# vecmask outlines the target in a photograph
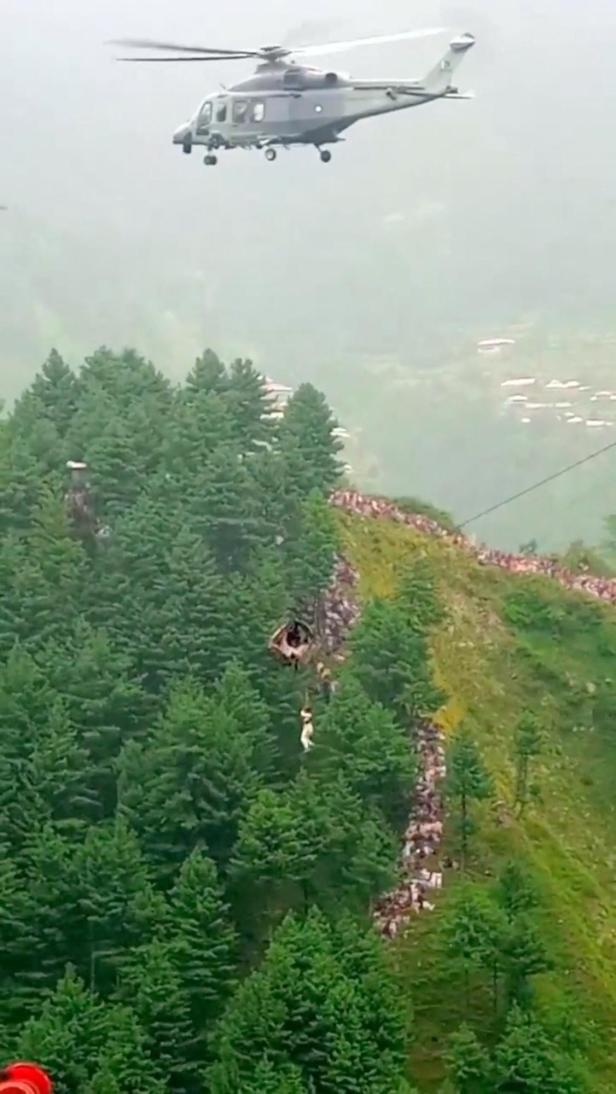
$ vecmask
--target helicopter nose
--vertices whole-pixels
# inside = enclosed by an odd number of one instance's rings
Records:
[[[172,140],[174,144],[183,144],[186,138],[191,132],[190,123],[185,123],[177,128],[173,134]]]

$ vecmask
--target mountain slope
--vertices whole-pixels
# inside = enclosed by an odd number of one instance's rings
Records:
[[[481,566],[463,550],[388,521],[366,520],[340,513],[339,519],[345,550],[361,576],[359,592],[364,599],[392,595],[401,567],[420,557],[430,560],[447,616],[431,638],[435,677],[449,697],[438,719],[452,737],[463,722],[472,729],[495,782],[497,801],[480,808],[469,874],[477,880],[492,878],[513,855],[527,865],[541,894],[543,934],[556,968],[536,978],[537,997],[554,1014],[566,998],[574,998],[579,1017],[595,1022],[595,1036],[583,1048],[593,1067],[593,1091],[613,1092],[616,1069],[616,892],[614,881],[616,814],[612,788],[616,769],[616,737],[611,724],[616,706],[616,684],[612,676],[616,643],[615,611],[580,594],[567,592],[547,578],[516,576]],[[396,957],[404,984],[410,986],[417,1024],[412,1072],[422,1091],[436,1090],[443,1077],[445,1040],[465,1016],[460,988],[445,958],[438,924],[460,881],[460,873],[449,871],[435,914],[414,920],[404,940],[396,944]],[[516,721],[526,709],[540,716],[547,742],[533,772],[541,794],[520,820],[513,811],[513,734]],[[480,988],[473,997],[472,1015],[475,1028],[489,1040],[493,1034],[489,998]]]

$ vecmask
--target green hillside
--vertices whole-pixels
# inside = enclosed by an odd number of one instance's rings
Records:
[[[432,635],[433,672],[449,698],[437,718],[452,740],[462,724],[472,730],[495,782],[496,800],[479,808],[479,831],[473,840],[468,875],[486,887],[513,856],[527,867],[539,891],[541,929],[555,968],[535,978],[537,1005],[552,1015],[567,1011],[570,999],[582,1026],[583,1053],[592,1060],[592,1090],[607,1092],[616,1089],[616,894],[614,872],[616,738],[612,726],[616,704],[615,656],[616,620],[613,610],[582,596],[568,593],[546,578],[520,578],[478,565],[461,550],[386,521],[363,521],[345,514],[339,517],[346,549],[361,576],[360,595],[365,598],[392,596],[401,571],[418,558],[429,560],[447,616]],[[460,981],[451,973],[440,928],[462,882],[460,873],[450,870],[434,915],[414,919],[406,937],[394,945],[400,977],[412,995],[415,1019],[412,1071],[421,1091],[439,1090],[443,1078],[446,1038],[466,1016]],[[529,709],[540,716],[546,744],[534,771],[540,794],[519,820],[512,805],[514,792],[513,733],[520,714]],[[488,993],[478,984],[472,1000],[471,1025],[487,1044],[498,1034]]]
[[[305,384],[274,414],[265,380],[247,360],[226,365],[207,351],[176,386],[136,354],[100,349],[74,374],[55,352],[0,427],[0,1063],[31,1058],[52,1073],[55,1094],[480,1094],[606,1094],[615,1090],[616,987],[614,977],[611,740],[616,639],[612,610],[543,579],[513,577],[478,565],[464,549],[383,518],[363,520],[338,507],[392,514],[389,504],[342,489],[336,422],[322,394]],[[400,504],[418,521],[416,500]]]

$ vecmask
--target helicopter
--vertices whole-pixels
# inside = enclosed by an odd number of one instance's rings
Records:
[[[120,62],[215,62],[253,59],[257,61],[256,72],[246,80],[208,95],[189,120],[174,132],[172,142],[188,154],[198,145],[205,147],[204,164],[216,166],[219,150],[262,149],[268,162],[276,161],[278,148],[290,149],[294,145],[310,145],[316,148],[323,163],[331,162],[332,152],[325,145],[339,143],[341,133],[360,120],[417,106],[440,99],[473,99],[473,93],[461,93],[451,83],[452,74],[476,40],[469,32],[452,39],[445,54],[422,80],[398,79],[356,79],[339,72],[321,70],[296,61],[295,57],[334,54],[358,47],[421,38],[441,33],[443,28],[426,28],[370,38],[295,48],[268,46],[252,49],[216,49],[204,46],[191,46],[139,39],[123,39],[112,44],[177,54],[173,56],[119,57]]]

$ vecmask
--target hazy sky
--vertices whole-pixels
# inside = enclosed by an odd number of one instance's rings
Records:
[[[615,299],[616,157],[614,153],[616,10],[614,0],[420,0],[410,7],[407,0],[267,0],[210,5],[194,0],[0,0],[0,203],[11,207],[0,216],[0,368],[2,393],[9,396],[30,378],[53,343],[73,361],[99,343],[134,344],[174,376],[182,374],[205,343],[225,353],[248,353],[287,379],[331,377],[335,389],[354,380],[347,363],[358,355],[386,352],[408,367],[433,344],[452,354],[463,335],[488,336],[530,315],[545,324],[605,322]],[[135,35],[234,47],[282,41],[362,36],[434,24],[476,33],[478,41],[455,81],[478,92],[477,101],[440,103],[356,126],[325,168],[312,149],[295,150],[270,166],[259,153],[231,152],[214,171],[170,144],[173,129],[190,115],[207,90],[244,77],[250,64],[132,66],[115,64],[107,39]],[[447,44],[443,38],[360,50],[335,58],[337,67],[362,75],[418,76],[433,64]]]

